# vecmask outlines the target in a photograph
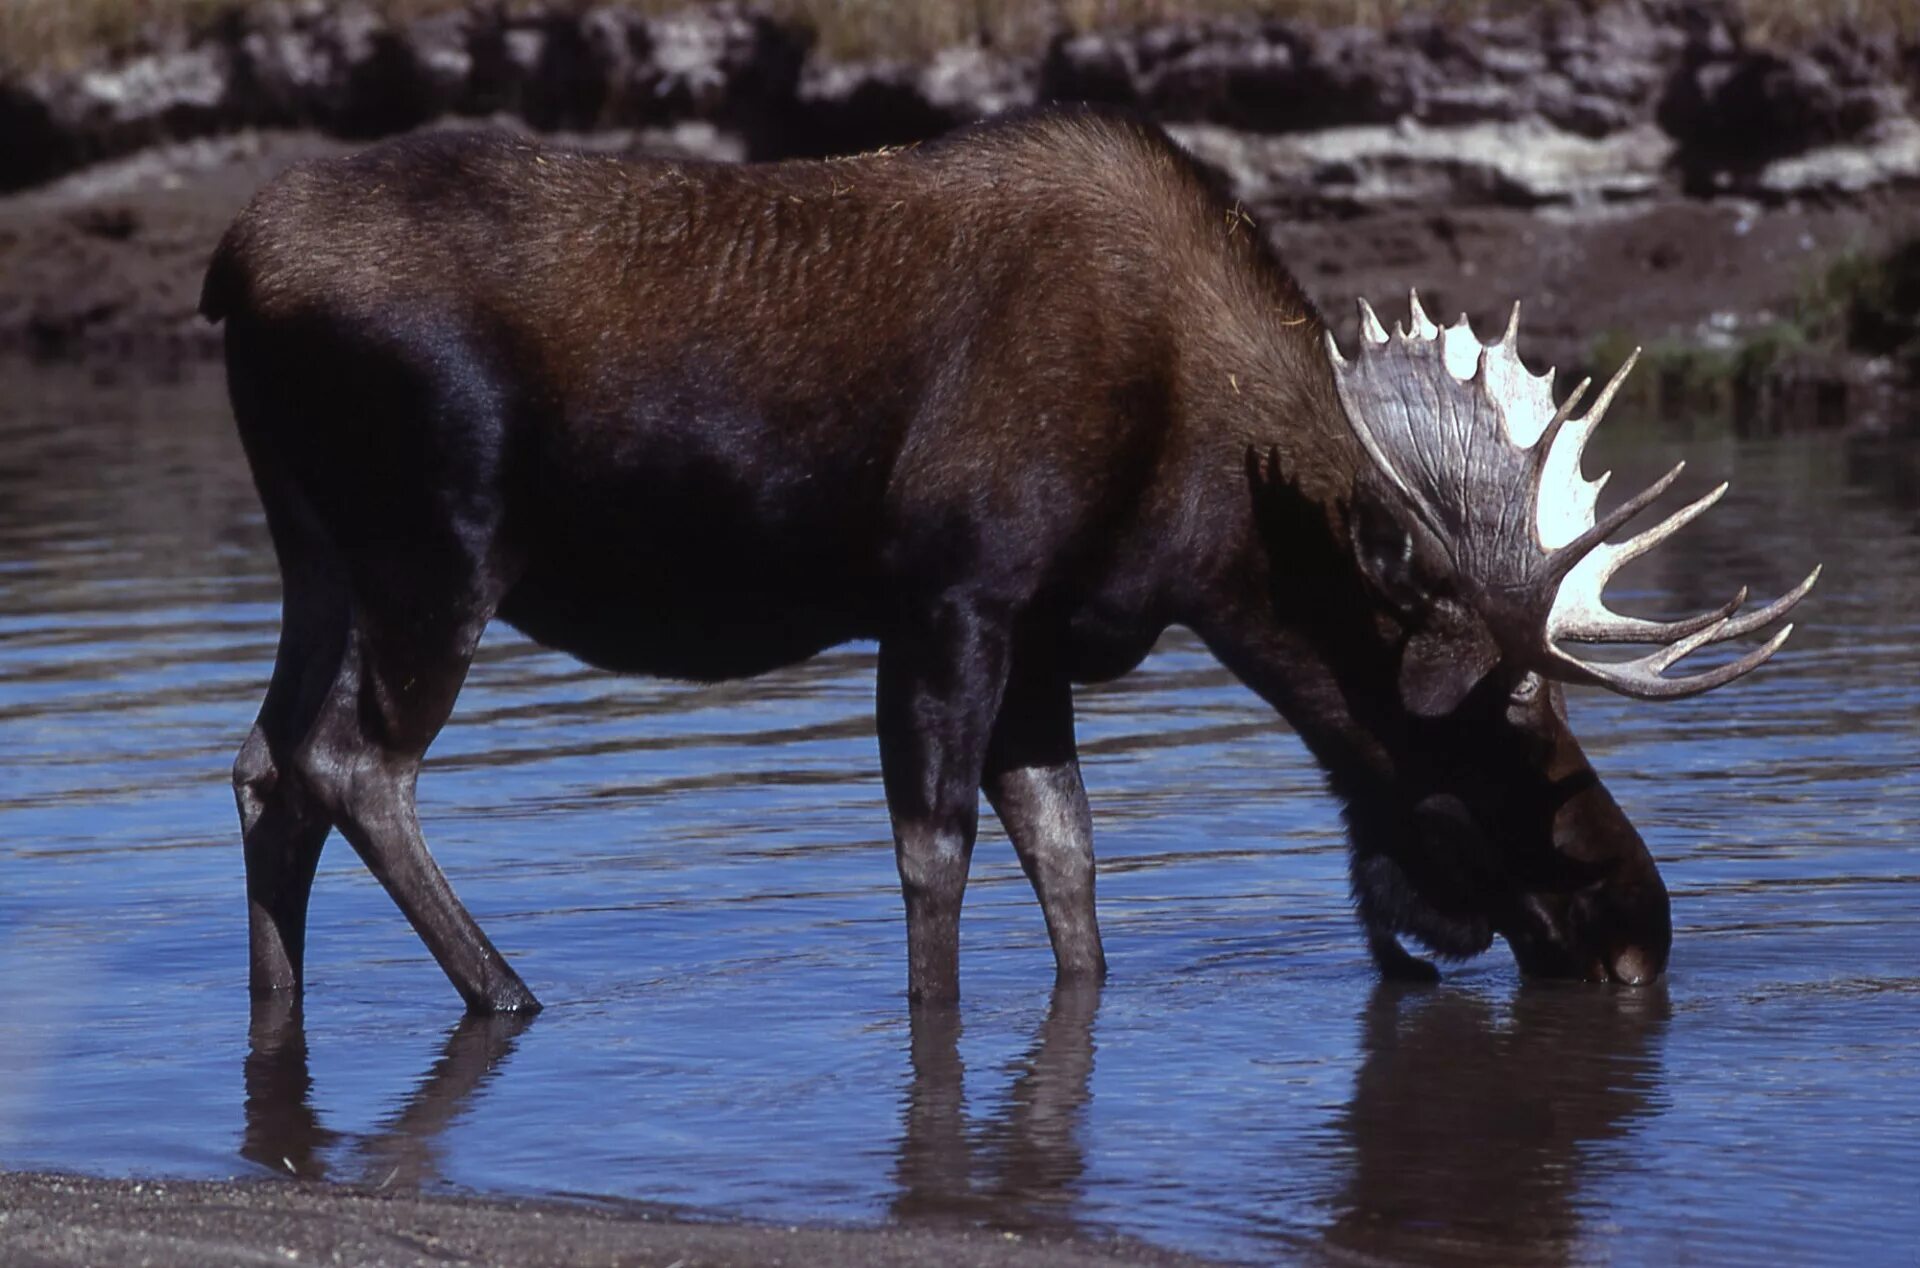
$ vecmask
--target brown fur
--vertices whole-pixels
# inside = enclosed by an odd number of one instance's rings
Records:
[[[879,639],[881,755],[908,910],[910,987],[920,999],[957,992],[957,921],[981,787],[1005,822],[1041,897],[1064,977],[1100,973],[1088,814],[1074,754],[1069,684],[1126,672],[1170,623],[1188,624],[1299,728],[1355,815],[1356,892],[1383,965],[1399,971],[1395,931],[1462,955],[1533,917],[1503,856],[1547,850],[1574,747],[1544,699],[1526,717],[1559,756],[1458,726],[1521,791],[1476,791],[1488,857],[1470,865],[1420,846],[1432,796],[1462,783],[1460,741],[1430,736],[1396,697],[1394,661],[1412,619],[1368,587],[1349,541],[1365,468],[1320,347],[1322,321],[1243,215],[1156,129],[1110,113],[1063,109],[996,121],[923,147],[834,161],[751,166],[615,161],[495,135],[426,134],[294,170],[260,193],[220,244],[202,308],[226,323],[235,410],[281,555],[289,612],[273,687],[235,773],[248,837],[256,989],[297,988],[306,888],[327,825],[337,824],[384,879],[474,1008],[533,1003],[431,865],[410,806],[413,771],[450,709],[479,631],[496,612],[542,641],[611,668],[713,680],[756,673],[856,636]],[[1644,850],[1614,808],[1588,849],[1638,876]],[[1601,872],[1533,861],[1529,886],[1592,887]]]

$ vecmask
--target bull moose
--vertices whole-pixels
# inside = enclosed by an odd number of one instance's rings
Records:
[[[1608,576],[1710,506],[1724,485],[1629,541],[1606,541],[1674,483],[1680,468],[1602,517],[1579,458],[1627,368],[1580,415],[1516,357],[1516,322],[1484,346],[1465,322],[1440,330],[1412,299],[1409,324],[1390,335],[1362,300],[1358,349],[1344,355],[1296,281],[1186,154],[1150,123],[1078,107],[989,120],[922,147],[837,160],[738,165],[572,153],[506,134],[430,132],[291,169],[257,194],[217,247],[200,306],[223,331],[231,400],[282,572],[284,619],[269,689],[235,765],[250,910],[250,985],[256,996],[300,991],[307,901],[323,840],[336,825],[404,912],[472,1011],[536,1009],[537,1000],[464,908],[428,851],[415,813],[415,779],[492,617],[606,669],[710,682],[760,674],[855,638],[878,641],[878,750],[906,909],[910,999],[957,998],[959,919],[982,790],[1005,826],[1043,910],[1062,981],[1103,976],[1089,808],[1077,763],[1071,688],[1133,669],[1170,625],[1186,626],[1300,733],[1347,811],[1356,912],[1383,973],[1433,977],[1400,937],[1457,960],[1506,938],[1524,973],[1641,983],[1661,974],[1672,942],[1668,896],[1648,849],[1591,769],[1566,724],[1560,683],[1591,683],[1641,698],[1685,696],[1733,681],[1773,655],[1791,627],[1714,670],[1667,674],[1689,652],[1775,623],[1815,580],[1744,616],[1745,589],[1714,611],[1670,622],[1623,617],[1601,602]],[[1567,643],[1655,644],[1635,661],[1587,660]]]

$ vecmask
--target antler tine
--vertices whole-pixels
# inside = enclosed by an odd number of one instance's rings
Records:
[[[1346,359],[1341,352],[1337,340],[1330,329],[1323,332],[1323,341],[1331,363],[1337,368],[1344,367],[1347,363]]]
[[[1653,621],[1617,614],[1598,602],[1585,622],[1571,616],[1557,622],[1550,637],[1588,643],[1667,643],[1711,626],[1719,626],[1708,642],[1717,643],[1745,636],[1770,625],[1791,612],[1811,590],[1823,570],[1817,565],[1805,579],[1790,591],[1761,608],[1736,618],[1733,614],[1746,602],[1750,591],[1744,585],[1730,601],[1713,610],[1695,616],[1669,621]]]
[[[1557,603],[1548,637],[1586,643],[1652,643],[1671,644],[1710,627],[1726,626],[1717,632],[1712,642],[1738,636],[1729,618],[1747,601],[1748,589],[1742,586],[1731,599],[1717,608],[1694,616],[1668,621],[1657,621],[1627,616],[1613,611],[1596,595],[1590,596],[1593,602],[1572,604],[1572,613],[1562,616]]]
[[[1420,302],[1416,289],[1409,289],[1409,302],[1411,329],[1410,334],[1422,339],[1432,339],[1438,335],[1439,329],[1424,310]]]
[[[1580,460],[1593,425],[1598,421],[1590,417],[1570,422],[1572,413],[1591,385],[1591,377],[1582,377],[1558,406],[1533,447],[1536,476],[1543,498],[1581,478]],[[1556,454],[1558,439],[1567,426],[1586,433],[1572,435],[1570,450]]]
[[[1548,561],[1547,576],[1550,581],[1558,582],[1616,531],[1667,491],[1683,472],[1686,464],[1682,461],[1676,464],[1669,472],[1640,493],[1631,498],[1559,550]],[[1604,407],[1602,403],[1587,414],[1583,424]]]
[[[1716,643],[1740,637],[1768,626],[1787,614],[1808,594],[1821,573],[1818,566],[1795,588],[1752,614],[1733,616],[1746,602],[1749,591],[1744,585],[1730,601],[1713,610],[1690,617],[1667,621],[1653,621],[1621,615],[1607,607],[1602,592],[1619,567],[1647,552],[1716,503],[1728,487],[1723,484],[1655,526],[1619,545],[1601,545],[1582,565],[1570,571],[1556,597],[1549,620],[1548,638],[1593,643],[1644,643],[1680,641],[1710,629],[1704,643]]]
[[[1366,342],[1377,345],[1388,342],[1388,335],[1368,301],[1363,297],[1358,299],[1358,307],[1360,312],[1362,327],[1362,337]]]
[[[1717,636],[1716,641],[1743,636],[1771,624],[1791,611],[1812,589],[1822,572],[1822,566],[1816,566],[1800,584],[1765,607],[1727,622],[1726,628]]]
[[[1636,346],[1632,352],[1606,384],[1585,417],[1597,425],[1610,406],[1617,391],[1635,366],[1642,350]]]
[[[1733,623],[1723,621],[1671,646],[1638,659],[1618,664],[1600,664],[1584,661],[1555,650],[1554,655],[1561,664],[1572,669],[1580,679],[1604,686],[1621,694],[1640,699],[1675,699],[1695,695],[1723,686],[1757,669],[1777,652],[1792,632],[1793,625],[1785,626],[1766,643],[1734,661],[1702,673],[1670,678],[1662,672],[1694,649],[1725,638],[1724,627]]]
[[[1641,355],[1636,347],[1596,393],[1585,379],[1556,401],[1553,371],[1532,375],[1517,354],[1520,304],[1513,305],[1499,339],[1482,343],[1464,316],[1453,326],[1436,326],[1417,291],[1409,290],[1407,320],[1390,334],[1368,301],[1361,297],[1359,355],[1346,359],[1330,335],[1326,344],[1343,410],[1374,468],[1404,497],[1411,513],[1446,545],[1465,593],[1516,664],[1568,681],[1598,684],[1633,697],[1675,698],[1711,690],[1753,671],[1782,647],[1790,626],[1765,637],[1805,597],[1821,574],[1817,568],[1791,591],[1748,613],[1746,588],[1711,610],[1667,620],[1630,616],[1608,608],[1603,591],[1622,566],[1654,550],[1720,501],[1728,489],[1723,483],[1636,532],[1628,525],[1672,489],[1687,467],[1681,463],[1601,516],[1597,501],[1608,476],[1586,477],[1582,456]],[[1695,674],[1671,671],[1698,648],[1750,635],[1766,639],[1729,662]],[[1616,662],[1581,660],[1577,644],[1651,644],[1638,659]]]
[[[1674,513],[1657,525],[1640,533],[1620,544],[1603,547],[1609,557],[1609,575],[1622,565],[1644,554],[1708,510],[1722,498],[1730,486],[1723,481],[1719,486]]]
[[[1591,377],[1583,378],[1557,410],[1553,421],[1543,433],[1538,447],[1543,468],[1551,455],[1557,479],[1570,483],[1581,479],[1581,464],[1585,448],[1604,417],[1620,387],[1636,364],[1641,351],[1637,346],[1608,381],[1588,411],[1579,420],[1571,420],[1572,411],[1592,383]],[[1517,333],[1519,305],[1516,301],[1505,340],[1510,341]],[[1554,454],[1563,431],[1571,448],[1563,454]],[[1592,483],[1595,494],[1608,477],[1603,475]]]

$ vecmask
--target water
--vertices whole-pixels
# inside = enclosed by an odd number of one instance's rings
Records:
[[[1728,502],[1625,582],[1627,602],[1704,608],[1741,580],[1775,593],[1817,559],[1829,566],[1786,655],[1746,683],[1697,701],[1659,706],[1581,692],[1571,708],[1590,755],[1659,857],[1675,898],[1676,946],[1669,985],[1655,991],[1520,986],[1503,951],[1476,960],[1432,991],[1377,987],[1347,912],[1339,821],[1299,743],[1188,637],[1173,635],[1139,673],[1078,696],[1112,981],[1102,994],[1050,1000],[1051,962],[1037,906],[996,829],[984,831],[968,898],[961,1014],[912,1023],[903,1001],[903,932],[871,727],[872,648],[852,647],[758,682],[706,689],[600,675],[496,629],[421,784],[426,831],[466,901],[549,1007],[533,1023],[460,1021],[456,998],[383,893],[336,840],[313,899],[305,1029],[248,1020],[241,864],[227,770],[266,680],[279,613],[270,553],[213,371],[158,386],[0,364],[0,1165],[125,1175],[317,1177],[439,1189],[635,1198],[783,1222],[966,1221],[1013,1229],[1122,1233],[1205,1254],[1260,1260],[1357,1256],[1444,1262],[1915,1262],[1920,1220],[1920,448],[1819,439],[1746,444],[1624,428],[1609,439],[1623,482],[1686,455],[1696,481],[1731,476]]]

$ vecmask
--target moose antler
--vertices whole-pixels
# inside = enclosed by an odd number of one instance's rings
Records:
[[[1552,393],[1553,370],[1532,376],[1517,357],[1518,303],[1500,339],[1482,345],[1464,316],[1444,331],[1429,319],[1415,293],[1410,295],[1410,326],[1388,334],[1365,299],[1359,301],[1362,338],[1357,356],[1349,363],[1329,331],[1326,340],[1342,405],[1365,450],[1450,555],[1460,584],[1510,658],[1551,678],[1597,684],[1637,698],[1678,698],[1713,689],[1743,676],[1769,659],[1791,634],[1791,624],[1737,660],[1702,673],[1670,677],[1665,672],[1700,647],[1747,635],[1781,619],[1809,592],[1821,572],[1818,566],[1793,590],[1754,612],[1736,616],[1748,597],[1744,587],[1718,609],[1677,620],[1652,622],[1611,611],[1602,590],[1621,565],[1648,552],[1711,507],[1727,491],[1724,483],[1654,526],[1618,544],[1606,541],[1674,485],[1684,463],[1602,518],[1596,518],[1598,494],[1609,476],[1588,481],[1581,472],[1582,452],[1637,358],[1638,350],[1612,377],[1583,417],[1571,416],[1592,381],[1584,380],[1557,406]],[[1659,650],[1616,664],[1581,659],[1558,646],[1561,640],[1590,643],[1659,643]]]

